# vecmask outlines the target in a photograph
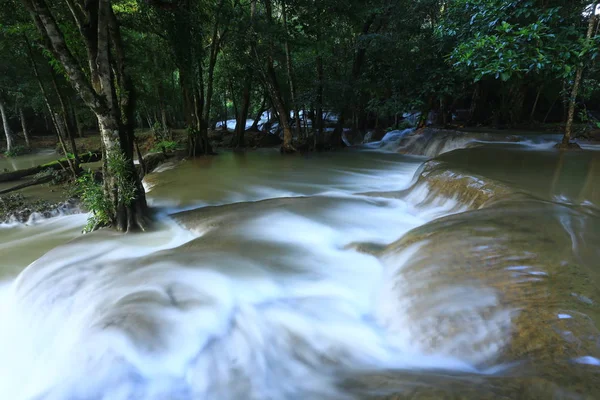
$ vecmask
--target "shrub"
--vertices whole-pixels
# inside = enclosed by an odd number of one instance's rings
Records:
[[[100,175],[88,170],[79,177],[76,182],[75,188],[71,191],[71,195],[80,199],[83,205],[91,214],[84,229],[84,234],[102,227],[111,226],[115,210],[110,198],[105,195],[102,179],[99,178]],[[120,150],[112,150],[107,156],[107,168],[114,180],[118,195],[118,203],[126,206],[130,206],[136,197],[138,189],[132,176],[137,172],[129,168],[126,156]]]
[[[157,143],[156,142],[152,148],[153,153],[154,152],[163,152],[174,151],[178,149],[179,145],[176,141],[164,140]]]
[[[112,206],[110,202],[106,197],[103,191],[102,182],[96,179],[96,175],[92,171],[88,170],[77,179],[73,194],[80,199],[85,208],[90,211],[91,214],[84,229],[84,233],[90,232],[100,227],[107,226],[111,223]]]

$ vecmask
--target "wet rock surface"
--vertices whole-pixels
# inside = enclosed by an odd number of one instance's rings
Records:
[[[26,197],[21,194],[11,194],[0,197],[0,223],[23,223],[32,222],[38,219],[45,219],[54,217],[60,215],[68,215],[82,212],[80,206],[79,201],[75,199],[70,199],[65,201],[55,202],[51,202],[46,200],[36,199],[31,199]]]

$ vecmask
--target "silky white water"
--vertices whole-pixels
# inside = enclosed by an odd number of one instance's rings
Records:
[[[401,190],[411,184],[422,159],[389,154],[347,152],[311,158],[277,158],[259,153],[240,159],[229,153],[207,165],[188,162],[149,176],[151,201],[164,207],[154,232],[124,236],[105,230],[67,242],[84,223],[85,216],[64,217],[65,230],[57,230],[50,220],[31,229],[40,229],[37,237],[12,236],[2,249],[3,258],[16,260],[2,267],[0,291],[0,399],[194,400],[199,399],[340,399],[362,397],[345,389],[347,381],[386,371],[409,371],[426,377],[429,373],[486,375],[500,371],[505,365],[501,354],[509,346],[514,323],[520,312],[494,285],[461,273],[444,280],[443,270],[458,268],[459,263],[444,265],[443,254],[431,253],[426,237],[411,244],[388,247],[411,231],[441,216],[467,210],[457,199],[440,197],[431,203],[427,185],[419,184],[403,195],[389,196],[384,192]],[[19,273],[25,258],[16,256],[39,244],[40,251],[63,242]],[[470,238],[474,251],[486,252],[490,245]],[[175,211],[192,209],[200,205],[204,207],[166,217]],[[380,195],[360,193],[379,191]]]
[[[351,195],[361,189],[397,189],[410,183],[419,164],[409,159],[372,158],[369,163],[378,167],[360,170],[326,165],[327,169],[318,171],[319,160],[307,160],[314,173],[292,175],[289,167],[278,173],[276,161],[262,166],[264,172],[231,178],[216,186],[214,202],[225,202],[237,194],[239,200],[322,193],[309,198],[285,199],[282,206],[237,205],[239,211],[216,210],[212,216],[188,223],[189,231],[166,219],[155,233],[125,236],[100,231],[54,249],[28,267],[13,282],[3,282],[0,343],[0,398],[23,399],[258,399],[341,398],[346,396],[336,388],[339,379],[350,372],[388,368],[445,368],[474,371],[476,366],[469,357],[453,357],[445,353],[429,354],[409,335],[387,329],[381,321],[382,292],[387,290],[383,265],[378,258],[357,251],[351,244],[364,242],[385,245],[428,219],[404,201]],[[171,195],[154,201],[175,201],[179,187],[171,186]],[[402,315],[387,316],[402,321]]]

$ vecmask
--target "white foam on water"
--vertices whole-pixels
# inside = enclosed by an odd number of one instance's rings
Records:
[[[574,361],[577,363],[582,364],[596,366],[600,366],[600,359],[590,356],[584,356],[582,357],[576,358]]]
[[[230,215],[226,209],[187,232],[163,216],[162,228],[152,233],[125,236],[109,231],[96,232],[50,251],[27,267],[13,282],[0,285],[0,399],[29,400],[97,399],[130,400],[347,399],[337,386],[339,377],[366,371],[397,369],[429,369],[486,373],[496,356],[505,343],[498,336],[505,333],[511,310],[501,309],[498,294],[490,288],[459,284],[420,294],[428,282],[403,279],[403,271],[419,253],[418,245],[381,258],[359,251],[353,244],[386,245],[433,218],[466,208],[455,199],[430,199],[427,185],[416,186],[405,199],[388,199],[355,195],[368,190],[400,190],[412,181],[417,164],[399,162],[380,171],[366,169],[328,170],[336,178],[316,184],[296,179],[275,188],[254,180],[225,191],[219,202],[235,202],[310,195],[311,199],[295,198],[272,209],[247,203]],[[444,314],[465,318],[471,328],[452,333],[438,318]],[[149,201],[176,209],[199,206],[182,206],[172,199],[149,197]],[[423,303],[431,307],[417,316],[411,311]],[[483,320],[480,310],[495,310]],[[426,345],[429,340],[441,343],[434,348]],[[80,215],[75,223],[83,224],[86,216]],[[486,343],[475,350],[472,343]]]
[[[494,351],[460,357],[448,350],[427,352],[409,330],[396,328],[413,322],[409,313],[380,301],[382,291],[391,296],[386,278],[392,271],[376,257],[347,248],[353,242],[389,243],[427,220],[410,212],[405,201],[345,195],[315,199],[311,206],[293,202],[286,209],[257,211],[207,229],[185,249],[170,250],[195,238],[190,233],[170,223],[155,233],[122,236],[111,232],[99,232],[53,250],[29,266],[10,287],[1,287],[0,343],[0,398],[21,399],[211,399],[344,399],[335,381],[343,373],[392,368],[429,369],[477,372],[474,361],[480,362]],[[478,304],[495,302],[492,292],[473,292]],[[460,303],[448,299],[447,307],[464,311],[463,296]],[[379,324],[375,314],[396,325]],[[395,288],[396,300],[405,297],[401,289]],[[488,323],[476,335],[485,336]]]

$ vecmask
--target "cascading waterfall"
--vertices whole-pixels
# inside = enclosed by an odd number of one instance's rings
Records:
[[[203,172],[192,161],[147,177],[147,187],[154,203],[166,206],[160,227],[153,233],[123,236],[107,231],[86,235],[52,250],[24,269],[15,280],[9,273],[0,286],[0,399],[143,399],[338,399],[371,397],[414,390],[404,379],[381,379],[376,375],[412,373],[429,382],[418,386],[435,397],[449,391],[444,385],[466,377],[483,388],[468,398],[480,398],[481,393],[520,393],[520,382],[502,374],[524,358],[546,360],[536,352],[545,348],[563,366],[572,361],[591,368],[600,357],[592,344],[597,330],[585,322],[594,301],[595,276],[589,272],[590,261],[599,255],[592,243],[598,238],[594,214],[571,205],[556,205],[517,188],[454,167],[450,159],[423,167],[413,176],[424,159],[376,152],[348,152],[321,158],[282,158],[268,153],[243,156],[223,155]],[[531,226],[546,227],[545,235],[525,246]],[[580,340],[560,362],[560,340]],[[530,399],[547,393],[533,388]],[[553,321],[549,340],[544,322]],[[554,379],[564,393],[568,384]],[[15,258],[13,270],[23,263]],[[564,235],[567,227],[575,237]]]

